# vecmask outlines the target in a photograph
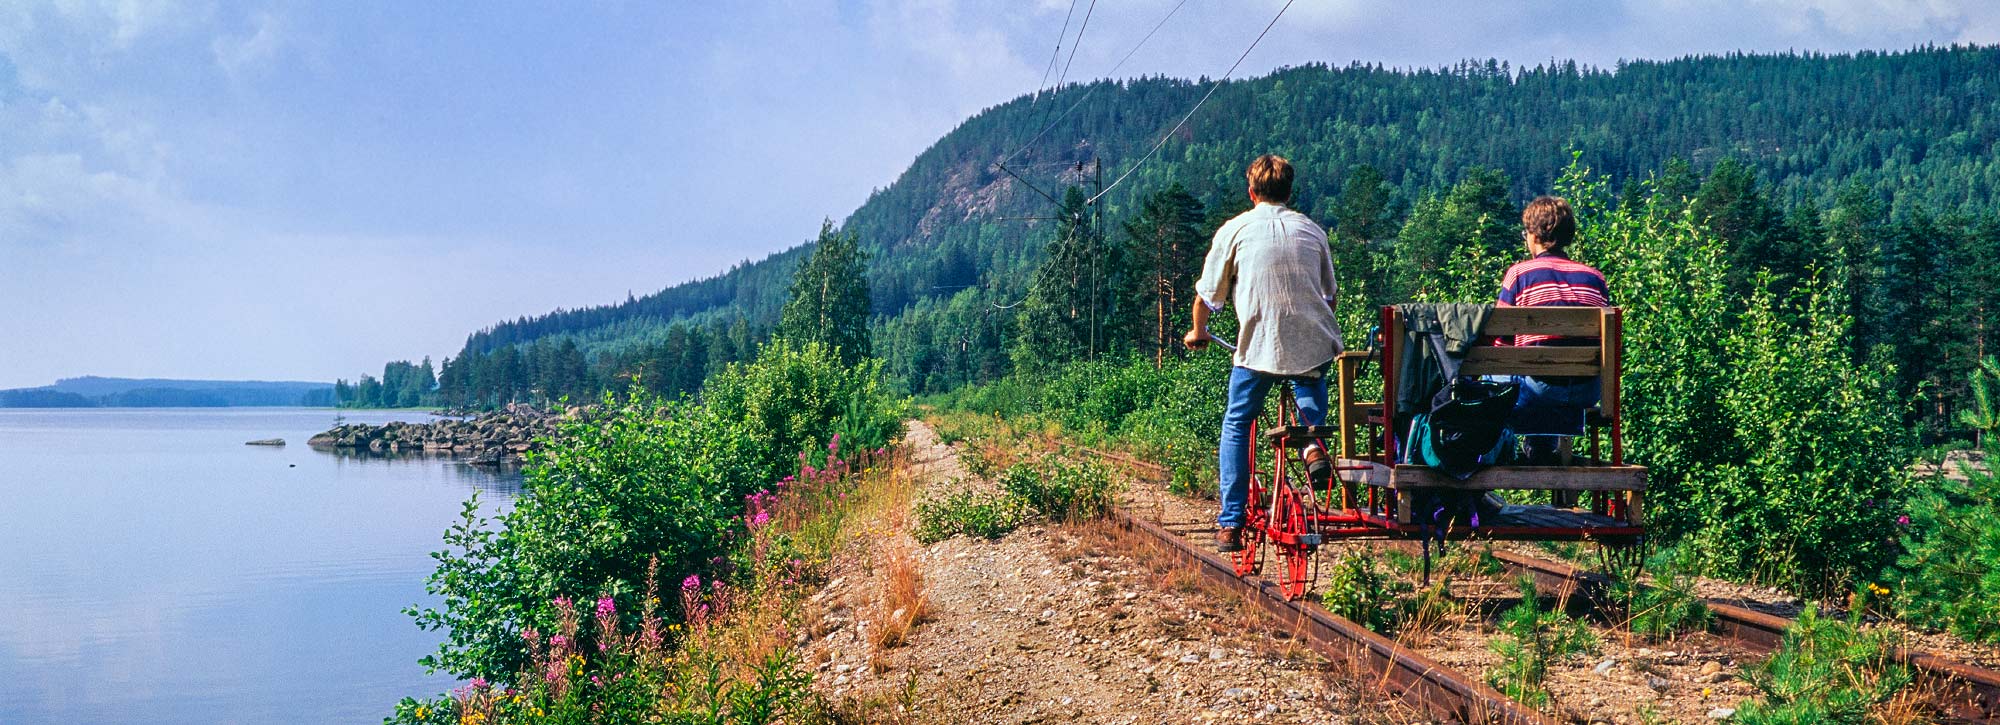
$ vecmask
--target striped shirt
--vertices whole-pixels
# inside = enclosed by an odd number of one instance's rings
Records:
[[[1511,266],[1504,275],[1497,302],[1498,306],[1572,306],[1605,307],[1610,305],[1608,289],[1604,276],[1597,269],[1570,259],[1560,250],[1550,250]],[[1513,345],[1573,345],[1596,344],[1595,338],[1565,338],[1547,335],[1518,335]]]

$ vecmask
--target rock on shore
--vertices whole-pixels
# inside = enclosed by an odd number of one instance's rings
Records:
[[[583,408],[577,407],[555,411],[542,410],[528,405],[511,404],[504,409],[462,420],[444,419],[426,423],[392,422],[383,425],[355,424],[341,425],[312,437],[307,444],[316,448],[347,449],[385,454],[423,452],[470,456],[467,462],[476,465],[497,465],[520,462],[524,453],[539,448],[538,439],[552,434],[557,420],[582,414]]]

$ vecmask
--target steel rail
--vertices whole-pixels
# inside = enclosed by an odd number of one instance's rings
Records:
[[[1982,721],[2000,718],[2000,671],[1970,665],[1924,651],[1898,647],[1889,652],[1891,661],[1910,667],[1920,679],[1936,687],[1935,703],[1951,717]],[[1579,595],[1594,604],[1603,604],[1603,592],[1610,579],[1571,565],[1540,559],[1508,551],[1491,552],[1510,571],[1531,576],[1542,591],[1559,597]],[[1776,649],[1792,620],[1717,599],[1708,599],[1704,602],[1715,618],[1708,631],[1754,650],[1765,653]]]
[[[1890,651],[1891,660],[1909,667],[1936,691],[1935,703],[1950,717],[1974,721],[2000,720],[2000,670],[1974,666],[1929,652],[1900,647]],[[1540,591],[1561,601],[1582,601],[1598,607],[1608,603],[1606,593],[1610,578],[1575,566],[1496,549],[1493,554],[1508,570],[1533,577]],[[1704,601],[1715,617],[1708,631],[1757,652],[1775,651],[1792,620],[1716,599]],[[1166,466],[1088,447],[1078,447],[1094,455],[1165,475]],[[1234,579],[1233,571],[1224,562],[1222,571]]]
[[[1208,579],[1245,597],[1300,634],[1307,646],[1330,659],[1345,662],[1356,675],[1369,678],[1386,691],[1429,715],[1457,722],[1529,725],[1553,724],[1558,721],[1504,695],[1476,679],[1443,666],[1353,622],[1310,602],[1286,600],[1275,581],[1256,576],[1238,577],[1230,563],[1156,523],[1115,507],[1110,518],[1116,525],[1158,541],[1163,551],[1182,563],[1195,567]]]

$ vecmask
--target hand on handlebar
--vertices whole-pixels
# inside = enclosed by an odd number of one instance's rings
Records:
[[[1192,350],[1203,350],[1211,341],[1234,354],[1235,346],[1215,336],[1206,329],[1195,329],[1188,332],[1183,339],[1184,344]]]

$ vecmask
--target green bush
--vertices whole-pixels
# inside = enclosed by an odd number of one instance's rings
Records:
[[[960,535],[991,539],[1002,537],[1019,527],[1027,519],[1027,511],[1019,499],[1008,494],[961,488],[934,498],[918,500],[913,507],[917,525],[912,534],[923,544],[930,544]]]
[[[427,668],[506,682],[526,662],[528,653],[518,633],[528,626],[550,632],[556,615],[549,602],[603,592],[626,604],[636,597],[649,559],[674,576],[715,574],[733,537],[746,530],[741,515],[748,497],[838,448],[829,444],[837,430],[864,444],[881,445],[899,429],[902,404],[880,388],[876,363],[845,367],[825,347],[768,344],[754,363],[733,365],[710,381],[705,403],[665,402],[640,391],[622,400],[607,395],[594,413],[562,422],[549,445],[529,457],[523,494],[493,528],[478,516],[477,501],[468,502],[461,521],[449,530],[426,589],[442,600],[436,606],[408,610],[422,628],[447,632],[440,650],[421,661]]]
[[[1112,505],[1116,488],[1110,468],[1094,461],[1077,463],[1060,460],[1046,460],[1038,465],[1018,464],[1003,472],[1000,478],[1001,489],[1019,500],[1035,513],[1056,521],[1082,520],[1102,516]]]
[[[1713,614],[1695,590],[1697,578],[1697,561],[1689,548],[1676,548],[1660,552],[1651,557],[1647,567],[1652,573],[1653,583],[1649,586],[1624,578],[1614,583],[1614,596],[1625,602],[1629,629],[1634,633],[1653,640],[1669,639],[1686,632],[1704,629],[1713,619]]]
[[[1490,646],[1502,659],[1501,663],[1487,674],[1487,682],[1511,698],[1535,705],[1547,704],[1548,695],[1543,685],[1549,664],[1566,657],[1596,651],[1597,641],[1583,621],[1574,619],[1559,611],[1542,610],[1533,578],[1523,577],[1519,583],[1521,602],[1503,614],[1499,628],[1501,636],[1492,641]]]
[[[1761,691],[1762,700],[1745,703],[1736,713],[1737,722],[1765,725],[1804,723],[1868,723],[1871,708],[1888,701],[1913,681],[1910,669],[1888,659],[1894,645],[1887,632],[1865,632],[1849,624],[1820,617],[1816,608],[1809,608],[1785,631],[1779,649],[1767,660],[1743,670],[1742,677]]]
[[[1322,605],[1330,612],[1385,635],[1392,634],[1403,617],[1402,598],[1413,590],[1409,584],[1391,576],[1386,576],[1376,567],[1374,554],[1364,551],[1349,551],[1337,558],[1326,573],[1326,585],[1322,595]]]
[[[1902,616],[1918,626],[1947,630],[1969,640],[2000,643],[2000,476],[1985,466],[1964,466],[1964,482],[1937,475],[1908,504],[1903,541],[1905,551],[1895,570],[1895,601]],[[2000,460],[2000,443],[1989,439],[1986,451],[1989,461]]]
[[[1799,285],[1794,295],[1781,296],[1767,275],[1748,300],[1730,295],[1726,243],[1704,227],[1686,198],[1647,192],[1614,205],[1606,180],[1574,165],[1555,189],[1576,207],[1580,224],[1576,254],[1606,273],[1614,302],[1626,307],[1623,393],[1628,459],[1649,467],[1649,523],[1664,540],[1684,539],[1700,553],[1704,570],[1740,578],[1750,574],[1798,590],[1823,590],[1877,572],[1894,558],[1894,516],[1861,503],[1897,501],[1904,493],[1911,438],[1900,422],[1907,405],[1891,394],[1894,368],[1874,356],[1857,362],[1837,267]]]

